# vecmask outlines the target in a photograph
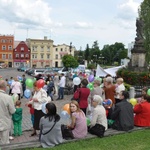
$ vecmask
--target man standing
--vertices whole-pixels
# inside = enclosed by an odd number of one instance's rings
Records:
[[[14,112],[15,114],[15,109],[13,101],[11,96],[7,95],[5,91],[6,91],[7,84],[6,81],[2,80],[0,80],[0,98],[1,96],[0,101],[0,135],[1,139],[0,142],[2,144],[7,144],[11,143],[9,141],[9,134],[11,127],[11,117]]]
[[[115,108],[112,114],[112,118],[114,121],[113,126],[112,124],[112,128],[117,130],[126,131],[130,130],[134,128],[134,118],[133,107],[127,100],[128,97],[129,99],[129,95],[127,91],[123,91],[119,93],[120,97],[120,102],[115,105]]]
[[[64,97],[64,89],[66,82],[66,78],[62,72],[60,81],[58,85],[59,87],[58,96],[57,100],[65,98]]]
[[[24,95],[24,91],[26,90],[26,82],[25,84],[26,80],[24,73],[22,76],[23,80],[22,78],[22,93],[23,91],[22,99]]]

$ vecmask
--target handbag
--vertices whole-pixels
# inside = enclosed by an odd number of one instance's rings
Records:
[[[61,126],[62,135],[63,139],[66,139],[67,140],[71,138],[71,139],[75,138],[73,136],[73,134],[70,128],[66,127],[68,126],[63,124]]]
[[[77,89],[74,94],[73,99],[74,100],[76,100],[79,104],[80,100],[80,93],[81,93],[80,89]]]
[[[96,124],[96,125],[88,129],[88,132],[92,134],[96,135],[101,138],[104,137],[105,127],[104,126],[100,124]]]
[[[41,140],[41,135],[45,135],[49,133],[54,127],[56,123],[56,120],[53,125],[47,132],[43,133],[42,132],[43,128],[43,124],[41,127],[39,136],[39,140]]]

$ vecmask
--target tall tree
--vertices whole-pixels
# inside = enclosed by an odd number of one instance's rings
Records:
[[[143,30],[144,40],[144,44],[146,51],[146,59],[147,63],[150,63],[150,0],[144,0],[141,4],[140,10],[139,11],[139,15],[140,19],[142,19],[144,23]]]
[[[90,49],[88,44],[87,44],[84,55],[85,59],[86,61],[87,59],[87,63],[89,63],[90,57]]]

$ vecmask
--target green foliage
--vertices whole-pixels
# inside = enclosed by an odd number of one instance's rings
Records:
[[[111,65],[115,62],[119,62],[117,63],[120,64],[120,60],[126,58],[127,58],[127,49],[125,49],[124,44],[116,42],[115,44],[109,45],[104,45],[103,49],[101,50],[102,54],[103,57],[104,55],[105,61],[106,63],[104,64]]]
[[[150,73],[148,72],[136,72],[130,71],[126,69],[120,69],[117,71],[117,75],[118,77],[122,77],[126,83],[127,83],[131,85],[146,85],[150,84]]]
[[[64,55],[62,58],[62,60],[64,67],[69,68],[74,68],[78,67],[79,64],[75,58],[71,55]]]
[[[87,47],[86,47],[84,55],[85,59],[85,61],[86,59],[89,64],[90,59],[90,49],[88,44],[87,43]]]
[[[51,148],[46,148],[49,150],[111,150],[109,149],[114,150],[149,150],[150,147],[149,142],[149,135],[150,129],[145,129],[141,130],[132,132],[127,132],[123,134],[116,135],[102,138],[93,138],[82,140],[84,139],[65,143]],[[46,150],[43,148],[32,148],[32,150]]]
[[[139,17],[143,20],[144,24],[143,30],[144,34],[143,32],[144,37],[144,41],[146,53],[146,60],[148,64],[150,61],[150,43],[149,45],[150,41],[150,0],[145,0],[141,3],[141,7],[139,11]]]
[[[95,64],[88,64],[87,68],[90,69],[95,69],[96,68]]]
[[[124,84],[126,91],[129,91],[131,86],[131,85],[124,82]]]

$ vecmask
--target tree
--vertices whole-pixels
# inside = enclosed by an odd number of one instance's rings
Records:
[[[141,4],[141,6],[139,12],[139,18],[143,20],[142,21],[144,22],[143,30],[144,40],[144,45],[146,52],[146,60],[148,64],[150,60],[150,1],[148,0],[144,0]]]
[[[88,44],[87,44],[84,55],[85,59],[86,61],[87,59],[87,63],[89,63],[90,57],[90,49]]]
[[[115,62],[119,62],[117,63],[120,64],[120,60],[124,58],[127,58],[127,48],[126,50],[123,43],[120,43],[116,42],[115,44],[109,45],[104,45],[104,46],[102,50],[101,49],[102,55],[104,58],[105,63],[109,65],[111,65]]]
[[[64,55],[62,58],[62,60],[64,67],[69,68],[74,68],[78,67],[79,64],[75,58],[71,55]]]

